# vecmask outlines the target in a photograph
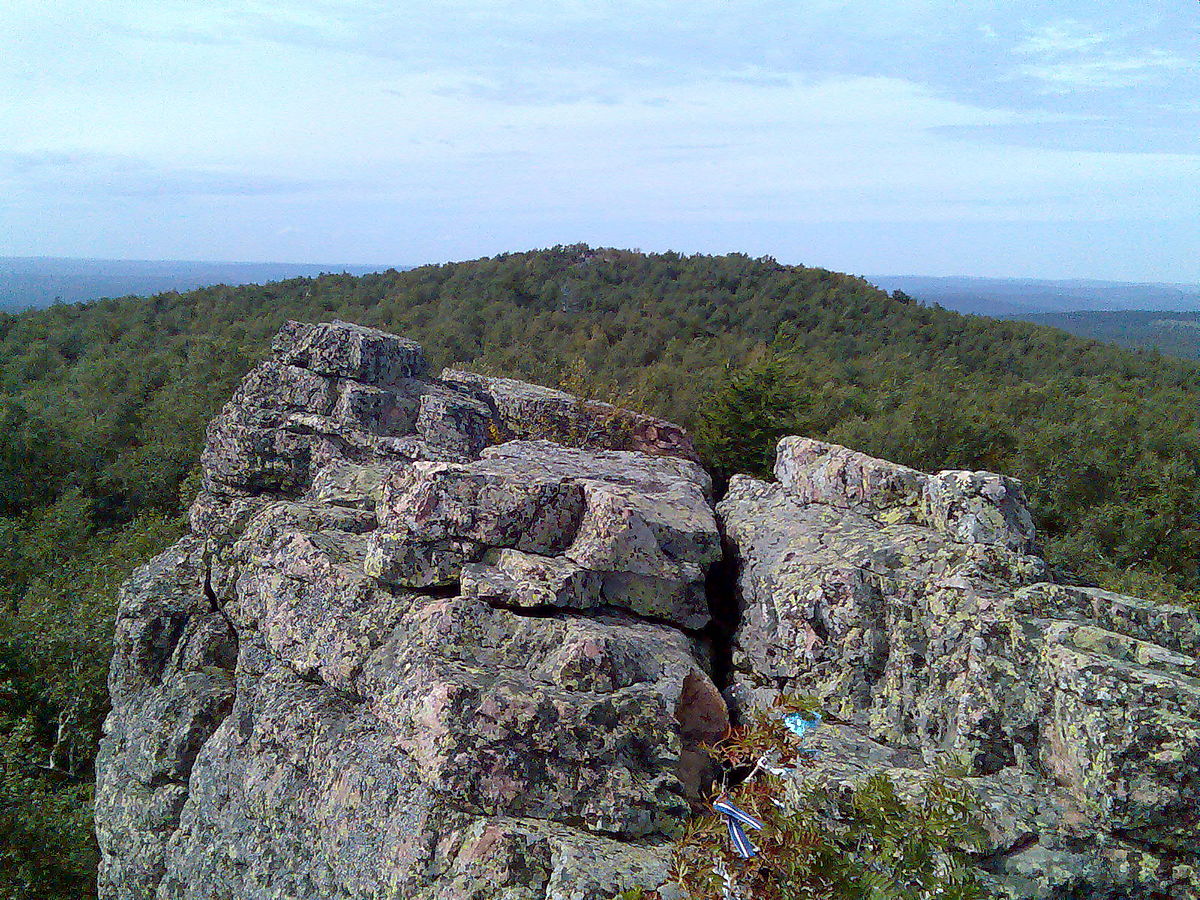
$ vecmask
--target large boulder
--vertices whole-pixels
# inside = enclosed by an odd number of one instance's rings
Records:
[[[103,898],[478,898],[602,898],[667,879],[669,838],[682,827],[713,775],[705,747],[729,727],[725,701],[711,678],[704,579],[722,552],[707,476],[690,458],[690,442],[679,427],[518,382],[430,378],[420,346],[355,324],[290,325],[210,426],[203,458],[204,487],[191,510],[192,533],[133,575],[122,590],[110,686],[113,704],[98,762],[96,814]],[[551,417],[543,428],[510,398],[546,394],[571,421]],[[637,427],[588,432],[586,416],[598,412]]]
[[[122,886],[113,896],[153,897],[168,863],[168,842],[178,827],[196,759],[234,705],[237,637],[229,621],[206,595],[202,541],[188,536],[132,575],[121,590],[109,687],[115,713],[109,719],[98,757],[95,811],[98,841],[104,849],[99,876],[102,884]]]
[[[408,588],[462,583],[464,593],[527,608],[547,606],[569,609],[614,607],[691,630],[701,629],[711,621],[704,585],[709,568],[722,557],[721,542],[709,497],[710,479],[695,462],[628,451],[595,451],[564,447],[548,441],[515,441],[486,449],[478,460],[466,464],[416,463],[392,475],[377,506],[380,527],[372,539],[367,569],[382,580]]]
[[[950,470],[931,475],[842,447],[803,437],[785,437],[778,444],[775,468],[776,477],[787,493],[801,502],[845,508],[860,507],[879,511],[888,522],[917,521],[964,543],[1001,545],[1014,550],[1033,551],[1035,534],[1032,517],[1019,482],[994,473]]]
[[[998,893],[1017,898],[1145,898],[1197,896],[1200,820],[1200,614],[1083,587],[1053,584],[1036,547],[1031,517],[1018,482],[987,472],[946,472],[929,475],[838,446],[787,437],[779,443],[775,484],[737,475],[717,510],[735,563],[738,624],[733,638],[730,695],[741,716],[770,708],[780,695],[814,697],[833,723],[812,733],[813,761],[790,775],[797,799],[814,786],[827,790],[881,772],[917,792],[940,761],[963,765],[983,812],[990,844],[982,863]]]

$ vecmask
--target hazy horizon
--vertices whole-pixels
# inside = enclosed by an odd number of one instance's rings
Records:
[[[0,265],[13,261],[90,262],[101,263],[205,265],[220,266],[285,266],[312,267],[327,266],[380,271],[390,268],[401,270],[439,264],[469,261],[478,257],[467,257],[443,260],[388,262],[382,261],[246,259],[114,257],[31,255],[0,255]],[[1196,282],[1069,277],[1055,278],[1019,274],[1007,275],[983,275],[965,272],[952,272],[940,275],[917,271],[901,272],[852,272],[846,272],[868,280],[875,279],[911,278],[937,280],[1035,282],[1110,285],[1138,285],[1189,288],[1200,288],[1200,278]],[[780,263],[787,265],[804,265],[829,269],[817,262],[799,263],[779,258]],[[499,253],[517,253],[549,248],[545,247],[512,248]],[[710,251],[714,256],[746,251],[731,249],[723,251]],[[638,247],[643,252],[686,252],[671,249],[650,251]]]
[[[305,266],[320,265],[343,265],[358,268],[370,266],[381,266],[385,268],[389,266],[409,268],[414,264],[352,261],[326,261],[320,262],[297,260],[259,259],[167,258],[129,257],[62,256],[32,254],[30,255],[0,255],[0,263],[8,261],[32,261],[36,260],[61,261],[130,263],[198,265],[301,265]]]
[[[1060,4],[891,0],[874,6],[827,0],[801,5],[779,0],[666,4],[643,0],[549,3],[434,0],[419,7],[375,2],[336,5],[317,0],[216,0],[203,6],[179,0],[43,3],[12,0],[0,10],[0,214],[0,255],[195,260],[357,259],[438,262],[571,242],[687,252],[741,251],[840,271],[1181,283],[1200,282],[1200,223],[1194,209],[1200,177],[1200,93],[1196,6],[1151,1],[1130,18],[1124,8],[1066,0]]]

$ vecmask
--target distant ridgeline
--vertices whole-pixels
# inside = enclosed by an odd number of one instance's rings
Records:
[[[1059,328],[1077,336],[1114,343],[1132,349],[1153,350],[1188,359],[1200,358],[1200,286],[1089,281],[1058,281],[1009,278],[974,278],[895,276],[872,277],[874,284],[910,295],[919,302],[971,314],[1015,319]]]
[[[653,255],[575,246],[365,276],[338,275],[111,300],[0,315],[0,678],[5,691],[0,720],[0,893],[13,897],[82,897],[92,892],[96,858],[87,810],[95,748],[107,706],[105,685],[117,585],[130,568],[179,537],[181,512],[198,490],[196,467],[207,424],[286,321],[347,320],[408,337],[423,344],[433,371],[454,363],[484,374],[512,376],[648,412],[688,427],[721,492],[730,473],[768,474],[780,435],[817,437],[921,470],[983,469],[1022,479],[1050,565],[1108,588],[1155,599],[1193,603],[1200,574],[1200,364],[1111,347],[1038,325],[965,316],[889,295],[857,277],[744,256]]]
[[[1062,329],[1078,336],[1114,343],[1129,348],[1153,350],[1184,358],[1200,358],[1200,311],[1169,311],[1136,310],[1132,311],[1094,311],[1050,313],[1021,317],[1028,321]]]
[[[924,302],[968,313],[1027,319],[1033,315],[1058,312],[1094,312],[1122,310],[1200,311],[1200,285],[1098,281],[1094,280],[1057,280],[1013,278],[897,276],[871,276],[870,280],[888,290],[900,290]]]
[[[147,296],[168,291],[182,291],[215,284],[239,285],[275,281],[302,276],[314,276],[327,272],[358,274],[379,270],[384,267],[274,263],[203,262],[162,260],[155,261],[22,257],[0,257],[0,310],[13,311],[45,307],[57,302],[69,303],[132,295]]]

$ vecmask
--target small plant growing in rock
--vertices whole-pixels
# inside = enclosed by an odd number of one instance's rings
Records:
[[[972,795],[947,772],[923,781],[915,797],[903,796],[890,778],[878,773],[853,786],[830,790],[808,789],[792,792],[785,803],[786,777],[771,773],[783,765],[813,766],[782,717],[805,705],[792,702],[759,715],[711,749],[731,773],[752,773],[745,781],[727,791],[724,797],[764,824],[750,836],[758,853],[744,860],[732,848],[725,821],[715,813],[691,820],[675,847],[672,875],[675,889],[690,900],[977,900],[989,896],[970,864],[969,851],[982,849],[983,836]],[[653,892],[630,895],[649,900]]]

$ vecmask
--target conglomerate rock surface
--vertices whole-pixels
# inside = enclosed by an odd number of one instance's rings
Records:
[[[601,900],[668,882],[672,837],[700,807],[715,771],[703,747],[726,734],[730,710],[745,717],[783,695],[816,697],[826,721],[806,738],[815,756],[788,774],[782,804],[884,771],[913,795],[947,759],[962,767],[983,812],[990,845],[978,861],[997,893],[1015,898],[1196,898],[1200,824],[1200,616],[1050,579],[1019,483],[985,472],[924,473],[801,437],[780,442],[775,484],[737,476],[717,509],[689,438],[679,426],[533,385],[448,370],[433,378],[419,345],[392,335],[339,322],[287,326],[209,428],[190,534],[131,576],[122,589],[110,686],[113,705],[98,761],[96,815],[104,899],[413,898],[428,900]]]
[[[789,776],[795,799],[815,785],[831,790],[881,771],[916,793],[940,762],[965,767],[967,783],[979,798],[990,845],[981,864],[999,895],[1026,898],[1195,898],[1200,892],[1200,614],[1093,589],[1049,583],[1046,565],[1034,552],[1034,531],[1019,483],[987,472],[943,472],[932,476],[836,446],[801,438],[785,438],[778,447],[775,484],[736,475],[718,509],[735,561],[740,620],[734,638],[730,695],[739,713],[769,706],[779,694],[816,697],[830,722],[811,733],[812,762]]]
[[[672,836],[707,786],[710,764],[700,745],[721,738],[728,726],[725,703],[710,677],[705,576],[722,551],[709,486],[685,432],[674,425],[518,382],[468,376],[430,377],[421,348],[398,337],[343,323],[283,328],[270,359],[251,372],[208,430],[202,491],[191,509],[192,533],[135,574],[122,589],[111,683],[113,705],[99,759],[96,816],[102,855],[100,890],[105,898],[607,898],[626,888],[665,881]]]

